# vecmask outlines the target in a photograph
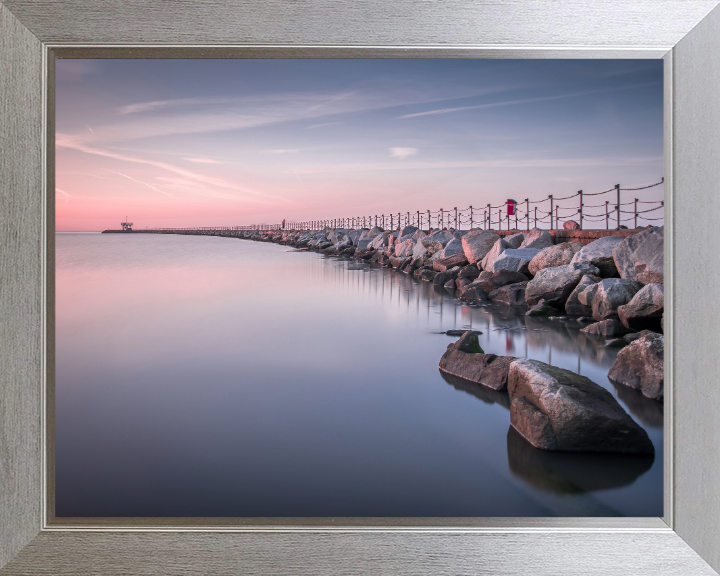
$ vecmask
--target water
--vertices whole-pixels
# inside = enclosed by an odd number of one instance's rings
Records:
[[[324,517],[658,516],[662,516],[662,405],[630,389],[616,389],[605,377],[618,352],[578,333],[579,327],[517,314],[513,309],[463,305],[443,291],[396,272],[271,244],[216,237],[58,233],[56,241],[56,516],[223,517],[319,516]],[[453,338],[437,332],[457,328],[481,330],[480,342],[485,352],[533,358],[581,373],[609,390],[648,433],[656,448],[655,460],[629,456],[548,453],[534,449],[509,427],[508,395],[440,376],[438,361]]]

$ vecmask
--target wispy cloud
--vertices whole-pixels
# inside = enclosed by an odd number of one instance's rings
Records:
[[[309,129],[313,129],[328,126],[334,125],[343,124],[343,122],[337,121],[335,122],[329,122],[310,125],[305,128]]]
[[[406,147],[394,147],[389,149],[391,153],[391,157],[398,158],[402,160],[410,156],[414,155],[418,152],[418,148]]]
[[[439,115],[469,110],[491,108],[532,103],[578,97],[602,93],[618,91],[637,88],[645,86],[654,85],[654,82],[621,87],[617,87],[565,94],[541,97],[519,99],[499,102],[457,107],[435,109],[417,113],[408,114],[397,117],[399,119],[403,119],[435,115]]]
[[[178,199],[171,194],[159,189],[156,187],[144,182],[131,177],[127,175],[110,169],[105,169],[114,173],[124,177],[132,181],[136,182],[154,190],[161,193],[173,198]]]
[[[87,129],[92,133],[94,134],[94,132],[90,127],[86,125]]]
[[[212,159],[206,158],[183,158],[183,159],[194,163],[215,164],[224,164],[224,162]]]
[[[200,98],[191,98],[162,100],[136,103],[123,106],[117,109],[117,113],[124,115],[152,111],[165,108],[176,108],[186,106],[202,106],[233,103],[239,100],[236,98],[222,98],[202,97]]]
[[[55,190],[63,195],[64,201],[67,202],[72,196],[72,195],[65,191],[61,189],[56,187]]]

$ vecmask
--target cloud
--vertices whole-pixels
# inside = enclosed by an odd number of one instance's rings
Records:
[[[217,160],[205,158],[183,158],[184,160],[196,163],[215,164],[223,164],[225,163]]]
[[[481,109],[514,105],[547,101],[584,96],[595,94],[618,91],[648,86],[657,84],[655,83],[644,83],[621,87],[617,87],[565,94],[550,96],[520,99],[500,102],[450,108],[445,108],[437,109],[416,113],[408,114],[397,117],[399,119],[403,119],[434,115],[439,115],[475,109]]]
[[[310,125],[305,128],[309,129],[312,129],[333,125],[343,124],[345,122],[341,122],[337,121],[338,122],[329,122],[317,124]]]
[[[114,173],[141,184],[147,187],[157,191],[161,193],[171,197],[177,199],[176,197],[155,187],[151,185],[131,177],[125,174],[113,170],[105,169]]]
[[[55,190],[63,195],[63,198],[65,202],[69,201],[69,197],[70,199],[72,196],[72,195],[63,190],[56,187]]]
[[[391,156],[395,158],[400,158],[401,160],[413,155],[414,155],[418,152],[418,148],[404,147],[396,147],[394,148],[390,148]]]
[[[193,98],[177,99],[136,103],[123,106],[117,109],[118,114],[131,114],[156,110],[164,108],[175,108],[185,106],[202,106],[220,104],[225,104],[237,102],[238,98],[209,98]]]

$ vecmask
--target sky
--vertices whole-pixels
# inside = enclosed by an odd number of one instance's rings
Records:
[[[663,174],[663,69],[661,60],[473,60],[462,59],[352,60],[186,60],[56,60],[56,231],[117,229],[127,216],[136,229],[150,227],[234,226],[433,210],[497,205],[509,198],[520,200],[602,191],[614,186],[633,187],[659,182]],[[662,186],[626,194],[622,200],[662,200]]]

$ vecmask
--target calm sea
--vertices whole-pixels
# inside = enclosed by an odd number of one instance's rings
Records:
[[[663,479],[662,405],[632,390],[613,386],[606,375],[618,352],[578,333],[578,328],[544,319],[532,319],[503,307],[463,305],[443,291],[393,271],[271,244],[215,237],[62,233],[56,234],[56,516],[208,517],[613,516],[661,516]],[[442,378],[437,364],[452,338],[438,332],[459,327],[483,331],[479,341],[486,352],[533,358],[583,374],[608,389],[648,433],[656,448],[655,459],[608,455],[548,453],[534,449],[510,428],[508,395]]]

